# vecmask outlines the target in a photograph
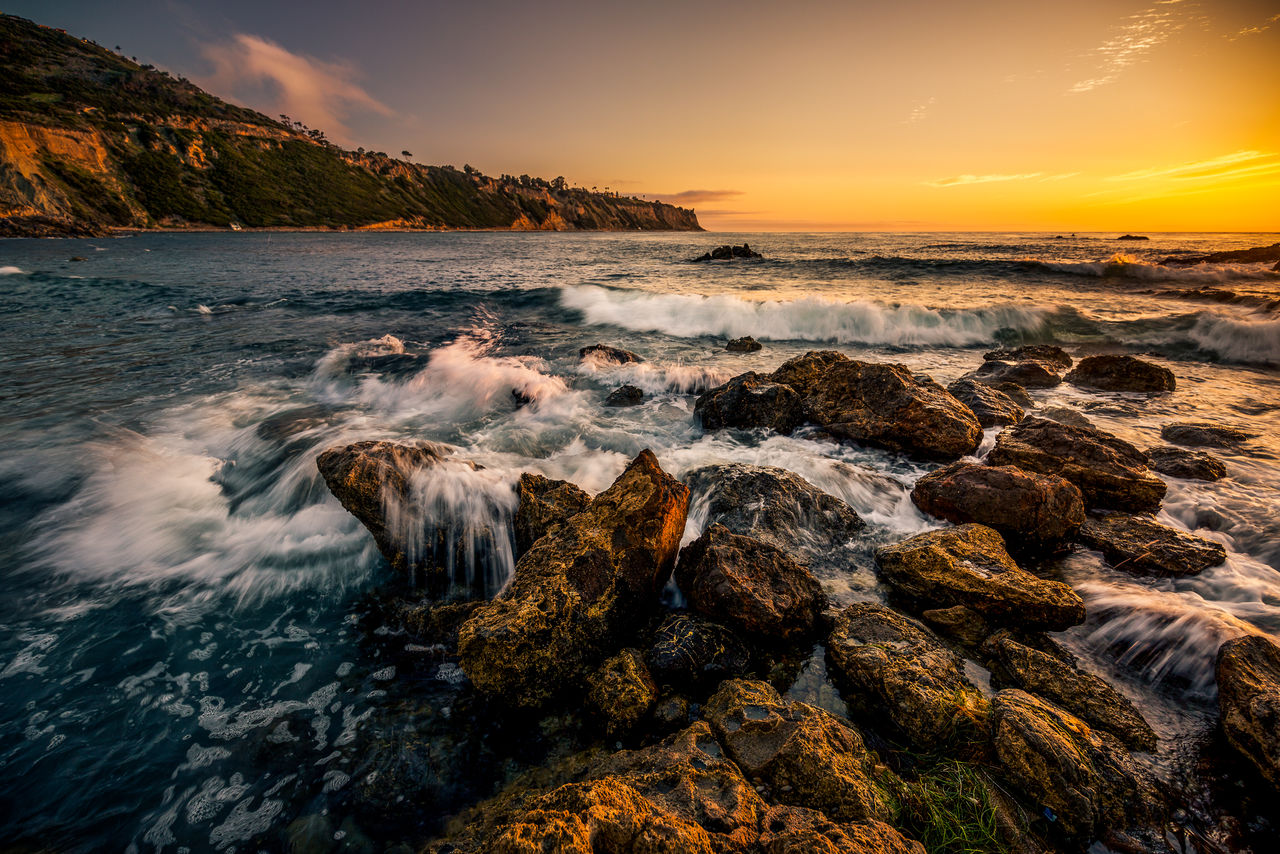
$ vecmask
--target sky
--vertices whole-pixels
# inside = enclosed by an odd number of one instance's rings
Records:
[[[137,0],[9,0],[3,11],[66,30],[188,78],[228,100],[302,121],[346,146],[413,155],[417,162],[473,166],[488,174],[529,174],[693,207],[705,228],[722,231],[1280,231],[1280,0],[1206,0],[921,2],[619,2],[574,0],[430,2],[141,2]]]

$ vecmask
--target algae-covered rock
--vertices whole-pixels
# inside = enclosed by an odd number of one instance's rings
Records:
[[[837,823],[815,810],[792,806],[776,806],[770,808],[763,819],[763,831],[758,843],[761,854],[925,854],[925,848],[918,842],[909,838],[881,820],[852,823]]]
[[[1141,392],[1150,393],[1175,391],[1176,381],[1173,372],[1162,366],[1129,355],[1097,355],[1084,358],[1065,377],[1066,382],[1079,386],[1109,391]]]
[[[539,539],[517,563],[511,584],[496,598],[478,609],[459,631],[460,664],[477,688],[521,707],[543,704],[568,686],[578,683],[611,650],[623,645],[654,610],[673,566],[685,522],[689,494],[687,488],[663,472],[653,454],[644,450],[626,469],[619,478],[558,530]]]
[[[911,495],[916,505],[931,515],[957,523],[979,523],[995,529],[1019,545],[1046,546],[1062,541],[1075,533],[1085,518],[1083,499],[1079,488],[1061,477],[1024,471],[1014,466],[987,466],[960,461],[931,472],[917,481]]]
[[[607,732],[612,735],[624,734],[631,731],[652,709],[658,697],[657,687],[649,673],[640,651],[628,648],[609,658],[587,678],[587,705],[604,724]]]
[[[750,656],[746,647],[734,632],[719,623],[691,614],[677,612],[666,616],[654,632],[653,641],[646,657],[651,673],[659,682],[684,687],[696,687],[715,684],[723,679],[744,672],[750,663]]]
[[[585,509],[592,497],[571,482],[549,479],[541,475],[525,472],[521,476],[517,485],[518,505],[514,520],[514,530],[517,558],[524,554],[541,537],[559,528],[570,518]]]
[[[1081,598],[1064,583],[1039,578],[1020,568],[1007,553],[1003,540],[997,532],[983,525],[967,524],[957,527],[927,532],[879,550],[876,558],[883,574],[896,591],[918,606],[941,608],[959,605],[969,608],[993,626],[1014,626],[1031,629],[1061,630],[1084,621],[1085,611]]]
[[[1109,564],[1118,569],[1137,574],[1176,576],[1194,575],[1223,562],[1227,553],[1221,545],[1158,523],[1153,519],[1123,514],[1091,515],[1078,532],[1079,540],[1090,547],[1102,551]]]
[[[1268,638],[1255,635],[1248,635],[1227,641],[1220,647],[1216,662],[1216,673],[1222,728],[1228,742],[1257,768],[1264,778],[1280,789],[1280,647]]]

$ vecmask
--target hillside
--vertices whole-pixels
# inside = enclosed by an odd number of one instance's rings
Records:
[[[664,204],[569,187],[562,177],[551,181],[526,176],[491,178],[471,169],[420,165],[375,152],[344,150],[326,141],[322,132],[274,120],[252,110],[222,101],[183,79],[127,59],[86,40],[9,15],[0,15],[0,236],[99,234],[113,228],[273,227],[286,228],[391,229],[491,228],[529,230],[701,230],[693,211]]]

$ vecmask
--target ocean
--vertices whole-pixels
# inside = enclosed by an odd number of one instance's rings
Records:
[[[393,234],[143,234],[114,240],[0,241],[0,732],[0,819],[6,842],[66,851],[278,850],[311,834],[336,843],[415,841],[543,755],[557,735],[493,717],[467,696],[464,676],[443,651],[416,646],[387,614],[383,594],[394,582],[367,531],[330,496],[314,465],[322,449],[363,439],[434,440],[480,465],[439,483],[432,513],[509,529],[519,473],[533,470],[599,492],[645,447],[676,477],[715,461],[781,465],[848,502],[871,526],[820,581],[838,604],[885,598],[870,556],[875,547],[942,525],[911,504],[910,484],[933,467],[884,451],[795,436],[703,432],[692,412],[697,393],[748,370],[768,371],[808,349],[836,348],[857,359],[902,362],[944,384],[975,368],[993,345],[1056,341],[1075,356],[1118,350],[1143,355],[1175,372],[1178,391],[1161,397],[1089,392],[1067,385],[1031,392],[1040,407],[1065,406],[1143,449],[1161,444],[1160,427],[1170,421],[1214,420],[1258,434],[1245,448],[1218,451],[1230,474],[1216,483],[1172,479],[1158,520],[1223,544],[1228,561],[1193,578],[1139,578],[1108,568],[1096,553],[1078,550],[1051,567],[1084,597],[1090,618],[1062,641],[1139,705],[1167,745],[1151,762],[1170,779],[1186,773],[1216,717],[1213,658],[1222,640],[1249,632],[1280,638],[1280,280],[1268,263],[1159,267],[1160,258],[1277,243],[1280,234],[1156,234],[1138,243],[1103,235],[971,234]],[[801,670],[791,696],[841,703],[824,682],[820,649]],[[578,348],[598,342],[626,348],[645,358],[628,366],[579,361]],[[688,264],[714,245],[747,241],[765,260]],[[471,568],[475,586],[496,593],[511,570],[509,557]],[[646,392],[639,407],[605,408],[604,397],[626,382]],[[758,353],[726,353],[725,340],[749,334],[764,344]],[[700,525],[696,495],[686,541]]]

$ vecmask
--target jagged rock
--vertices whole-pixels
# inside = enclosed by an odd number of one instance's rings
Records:
[[[401,620],[407,632],[421,644],[438,644],[449,649],[456,649],[458,634],[461,626],[483,602],[478,600],[462,602],[447,602],[443,603],[428,600],[406,608],[401,614]]]
[[[1029,629],[1062,630],[1083,622],[1085,615],[1084,603],[1068,586],[1059,582],[1041,579],[1017,566],[1005,549],[1004,541],[996,531],[983,525],[966,524],[920,534],[898,544],[882,548],[875,554],[882,573],[898,593],[917,606],[942,607],[962,605],[972,610],[994,627],[1011,626]]]
[[[1133,750],[1155,751],[1158,737],[1136,708],[1127,699],[1101,678],[1080,670],[1073,657],[1055,645],[1054,655],[1020,642],[1006,629],[993,635],[983,646],[996,687],[1012,686],[1045,698],[1097,728],[1109,732]]]
[[[1256,434],[1238,428],[1225,425],[1200,422],[1181,422],[1167,424],[1162,427],[1161,435],[1166,441],[1179,445],[1194,447],[1211,447],[1227,449],[1235,449],[1250,439],[1256,438]]]
[[[991,466],[1014,465],[1025,470],[1064,477],[1080,488],[1087,507],[1126,510],[1143,510],[1157,508],[1167,489],[1165,483],[1147,468],[1145,455],[1132,445],[1104,431],[1061,424],[1044,419],[1029,417],[1001,433],[986,460]]]
[[[661,732],[669,732],[673,730],[682,728],[689,723],[690,707],[688,700],[681,696],[673,694],[660,698],[655,705],[651,716]]]
[[[795,357],[785,362],[769,376],[772,381],[788,385],[804,396],[810,396],[816,393],[827,371],[835,365],[850,362],[849,358],[842,353],[832,350],[808,351],[801,356]]]
[[[1133,573],[1170,576],[1193,575],[1225,561],[1226,551],[1221,545],[1174,529],[1147,518],[1122,514],[1109,514],[1087,518],[1077,536],[1082,543],[1102,552],[1111,566]]]
[[[1095,426],[1087,417],[1075,409],[1058,405],[1057,407],[1045,407],[1037,410],[1037,416],[1060,423],[1085,428],[1094,428]]]
[[[627,648],[609,658],[587,678],[587,705],[605,725],[606,731],[611,735],[623,734],[631,731],[640,720],[646,716],[656,703],[658,692],[639,650]]]
[[[965,606],[957,605],[945,608],[926,609],[920,612],[921,619],[934,631],[964,646],[977,647],[992,633],[993,628],[980,614]]]
[[[744,243],[740,246],[734,245],[722,245],[703,255],[690,259],[691,262],[703,262],[717,260],[731,260],[736,258],[757,259],[764,258],[761,254],[751,249],[748,244]]]
[[[991,735],[994,751],[1011,783],[1034,802],[1052,811],[1057,825],[1065,835],[1087,839],[1108,828],[1122,829],[1152,821],[1161,810],[1162,797],[1117,739],[1107,733],[1093,730],[1085,722],[1049,702],[1017,689],[999,690],[992,704]]]
[[[849,689],[843,696],[862,714],[887,720],[914,745],[935,750],[946,744],[961,745],[981,740],[990,704],[963,674],[960,659],[915,622],[879,604],[859,603],[846,609],[837,616],[826,647],[831,673]]]
[[[511,705],[538,706],[581,679],[611,650],[619,647],[653,611],[672,568],[686,519],[689,490],[662,471],[652,453],[646,450],[631,462],[615,482],[555,532],[537,540],[517,564],[510,585],[494,599],[478,609],[459,631],[459,650],[462,668],[481,692],[502,695]]]
[[[719,524],[738,534],[749,535],[777,547],[798,562],[812,566],[833,564],[841,565],[841,549],[865,530],[865,523],[847,503],[815,487],[799,476],[782,468],[741,464],[722,464],[699,468],[686,476],[685,481],[700,504],[706,502],[706,525]]]
[[[1150,239],[1148,236],[1142,235],[1125,234],[1116,238],[1117,240],[1132,241],[1144,241]]]
[[[645,361],[642,357],[630,351],[604,344],[596,344],[580,348],[579,353],[579,359],[584,360],[590,358],[597,361],[610,362],[618,364],[639,363]]]
[[[1073,535],[1085,519],[1083,500],[1080,490],[1070,482],[1058,476],[1026,472],[1014,466],[987,466],[960,461],[949,465],[923,476],[916,484],[911,494],[916,505],[931,515],[957,523],[977,522],[995,529],[1018,544],[1037,546],[1050,545]]]
[[[797,640],[811,634],[826,603],[821,587],[809,571],[792,560],[778,547],[754,538],[733,533],[721,525],[712,523],[700,537],[682,550],[675,574],[678,585],[694,609],[711,618],[725,621],[748,636],[774,640]]]
[[[1216,673],[1222,728],[1229,743],[1243,756],[1255,765],[1261,774],[1276,787],[1280,787],[1280,648],[1270,639],[1256,635],[1247,635],[1227,641],[1219,649],[1216,662]]]
[[[1168,257],[1159,263],[1163,265],[1175,266],[1186,266],[1203,263],[1264,263],[1274,261],[1280,261],[1280,242],[1266,247],[1257,247],[1241,250],[1230,250],[1198,255]]]
[[[557,530],[572,517],[586,508],[592,498],[587,493],[568,481],[552,480],[537,474],[526,472],[521,475],[517,487],[518,505],[513,525],[517,560],[539,539],[547,534]]]
[[[516,387],[511,390],[511,395],[516,409],[520,409],[534,402],[536,399]]]
[[[972,376],[982,382],[993,384],[1011,382],[1026,388],[1049,388],[1059,385],[1062,381],[1057,365],[1051,362],[1028,359],[1015,362],[994,359],[986,361],[973,372]]]
[[[875,776],[876,757],[867,749],[860,734],[846,722],[822,710],[801,702],[785,702],[767,682],[729,679],[704,706],[704,715],[729,755],[748,778],[764,780],[776,799],[788,804],[818,809],[835,821],[861,821],[891,817],[889,796]]]
[[[1025,411],[1036,406],[1035,401],[1024,387],[1014,382],[996,382],[984,384],[1003,393],[1011,399]]]
[[[1146,452],[1150,467],[1159,473],[1174,477],[1207,481],[1216,481],[1226,476],[1227,470],[1222,460],[1206,452],[1198,452],[1167,446],[1148,448]]]
[[[765,815],[759,845],[760,854],[925,854],[925,849],[920,843],[909,839],[887,824],[877,821],[837,824],[818,811],[794,806],[773,806]]]
[[[979,382],[971,378],[962,378],[948,385],[947,390],[974,413],[983,428],[1015,424],[1024,416],[1024,408],[1006,393],[990,385]]]
[[[1070,369],[1074,363],[1072,359],[1061,347],[1045,344],[1025,345],[1014,348],[1001,348],[983,353],[983,361],[1002,361],[1006,362],[1037,361],[1046,362],[1064,370]]]
[[[1158,393],[1175,390],[1176,380],[1173,372],[1166,368],[1128,355],[1097,355],[1084,358],[1066,375],[1065,380],[1073,385],[1110,391]]]
[[[730,352],[736,352],[741,353],[758,351],[762,349],[762,345],[751,336],[747,336],[729,340],[726,344],[725,349]]]
[[[640,388],[628,384],[620,387],[609,394],[604,402],[604,406],[617,407],[626,407],[638,405],[644,400],[644,392]]]
[[[699,396],[695,404],[695,414],[699,416],[705,430],[713,430],[727,428],[751,429],[766,428],[782,434],[789,434],[805,420],[801,396],[789,386],[774,382],[753,371],[733,378],[724,385],[711,389]]]
[[[661,682],[681,687],[696,687],[716,684],[726,678],[745,672],[750,662],[750,655],[743,643],[731,630],[717,622],[691,614],[677,612],[667,616],[656,630],[646,659],[653,676]]]

